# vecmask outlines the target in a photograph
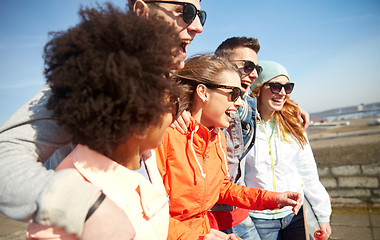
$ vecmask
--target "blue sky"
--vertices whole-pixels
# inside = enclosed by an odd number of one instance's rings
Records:
[[[380,101],[380,0],[320,0],[316,1],[304,0],[267,0],[263,1],[251,0],[202,0],[202,7],[208,14],[204,32],[198,35],[188,49],[188,55],[213,52],[222,41],[233,36],[245,36],[258,38],[261,44],[259,59],[278,61],[288,69],[291,79],[296,85],[291,97],[302,107],[310,113],[341,107]],[[48,32],[64,30],[78,22],[78,11],[81,4],[87,6],[97,2],[92,0],[1,0],[0,5],[0,124],[4,122],[11,114],[37,93],[44,83],[42,53],[43,47],[48,40]],[[114,4],[124,8],[126,0],[113,0]]]

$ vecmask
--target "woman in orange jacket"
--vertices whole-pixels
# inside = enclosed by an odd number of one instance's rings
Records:
[[[297,213],[302,197],[297,193],[290,192],[280,193],[239,186],[229,181],[225,138],[220,128],[227,128],[231,121],[231,117],[241,105],[241,88],[239,72],[236,67],[223,58],[209,55],[203,55],[189,59],[186,63],[184,68],[174,73],[172,77],[183,85],[185,93],[183,97],[183,107],[191,113],[191,119],[188,133],[183,134],[174,129],[167,129],[161,146],[156,149],[157,155],[157,164],[170,200],[170,213],[171,217],[169,229],[168,239],[228,239],[230,236],[218,231],[210,229],[207,213],[215,203],[224,203],[248,209],[274,209],[288,205],[293,206],[293,211]]]

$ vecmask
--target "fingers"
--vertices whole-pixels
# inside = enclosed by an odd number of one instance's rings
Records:
[[[331,226],[329,222],[320,222],[319,225],[320,225],[320,229],[324,231],[326,235],[325,239],[327,240],[331,234],[332,233]]]
[[[190,122],[191,114],[189,111],[183,111],[181,115],[183,119],[187,126],[188,126]]]
[[[233,234],[228,234],[229,238],[227,239],[234,240],[243,240],[241,238],[236,236]]]
[[[293,207],[293,212],[296,216],[297,215],[301,207],[301,203],[297,203],[297,205]]]
[[[177,119],[178,126],[180,127],[180,131],[183,135],[184,134],[188,131],[187,127],[187,123],[186,125],[185,121],[182,116],[179,116]]]
[[[176,129],[181,133],[184,134],[186,134],[188,130],[188,126],[190,122],[190,118],[191,116],[189,112],[188,111],[184,111],[177,119],[177,120],[173,122],[170,126],[171,128]]]
[[[292,206],[294,214],[297,215],[302,203],[302,198],[301,194],[294,192],[285,192],[280,194],[279,194],[276,199],[276,204],[281,208],[285,206]]]
[[[209,233],[204,236],[204,240],[226,240],[230,239],[230,236],[225,233],[222,232],[214,229],[211,229]]]
[[[301,118],[301,122],[303,122],[304,128],[307,129],[310,124],[310,117],[309,113],[304,110],[301,108],[300,107]]]
[[[176,129],[180,132],[180,133],[185,134],[185,133],[181,127],[180,126],[178,122],[176,121],[174,121],[170,126],[171,128]]]

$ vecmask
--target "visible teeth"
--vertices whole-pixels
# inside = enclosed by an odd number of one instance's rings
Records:
[[[182,40],[181,48],[182,48],[185,53],[187,49],[187,48],[191,42],[190,40]]]
[[[227,112],[226,110],[225,114],[230,117],[231,117],[236,113],[233,111],[229,111]]]

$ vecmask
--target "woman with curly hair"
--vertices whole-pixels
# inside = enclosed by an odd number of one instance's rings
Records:
[[[295,85],[290,80],[287,70],[277,62],[267,61],[260,61],[263,71],[255,83],[251,96],[257,98],[257,116],[256,137],[254,146],[248,153],[246,158],[244,182],[247,186],[274,191],[293,191],[298,192],[305,196],[310,203],[318,219],[321,229],[325,231],[328,237],[331,233],[331,228],[329,223],[331,212],[331,206],[328,193],[319,180],[316,163],[303,126],[298,119],[300,112],[299,108],[289,97]],[[292,212],[290,207],[284,207],[279,210],[273,211],[268,210],[260,211],[251,211],[250,216],[261,238],[270,240],[281,239],[305,239],[304,225],[302,209],[296,217]]]
[[[56,172],[45,168],[40,164],[46,162],[54,153],[57,164],[73,149],[72,138],[71,134],[57,124],[50,111],[45,109],[46,101],[51,92],[49,87],[44,86],[35,96],[16,111],[0,128],[0,189],[2,193],[0,200],[0,212],[8,217],[19,220],[27,221],[31,219],[44,224],[56,224],[65,227],[67,231],[80,236],[85,225],[90,226],[91,221],[84,221],[87,213],[98,197],[101,189],[84,181],[76,171]],[[171,64],[174,69],[183,66],[183,62],[187,55],[187,49],[198,33],[202,33],[206,18],[206,12],[202,10],[200,0],[162,1],[128,0],[129,11],[143,18],[151,18],[156,14],[175,27],[175,32],[163,32],[180,37],[180,41],[176,43],[175,48],[179,50],[172,59],[176,60]],[[102,239],[124,239],[116,236],[125,236],[126,228],[121,219],[127,220],[125,216],[120,215],[116,205],[106,198],[93,215],[97,220],[92,226],[93,235],[91,240]],[[141,28],[142,32],[136,32],[137,37],[143,42],[153,36]],[[51,192],[60,187],[61,192],[55,192],[56,198],[52,198]],[[114,224],[107,228],[105,222],[113,220]],[[154,70],[154,65],[144,71]],[[153,52],[149,57],[155,57]],[[63,0],[59,4],[66,4]],[[72,201],[62,200],[68,198]],[[187,128],[182,122],[182,127]],[[108,38],[105,34],[102,38]],[[52,168],[57,167],[55,163]],[[109,214],[111,210],[114,214]]]
[[[183,69],[177,70],[171,77],[183,86],[184,92],[182,97],[184,108],[192,114],[188,132],[184,135],[175,129],[167,128],[162,145],[157,150],[157,162],[167,193],[170,197],[170,214],[175,220],[169,231],[169,239],[228,239],[228,235],[215,229],[211,229],[207,213],[217,202],[221,204],[225,203],[240,207],[251,209],[275,209],[279,206],[293,206],[295,213],[301,200],[299,194],[290,192],[279,193],[239,186],[229,181],[226,150],[226,141],[223,133],[220,129],[229,127],[233,116],[241,105],[241,90],[240,71],[226,59],[212,55],[203,55],[188,59]]]
[[[104,7],[80,10],[81,21],[78,25],[66,31],[55,33],[45,47],[45,75],[52,92],[48,100],[47,108],[51,110],[59,125],[71,134],[73,143],[78,146],[62,161],[56,170],[58,174],[74,168],[85,180],[103,190],[96,204],[100,205],[106,196],[113,201],[125,212],[133,226],[135,233],[121,236],[125,239],[166,239],[169,225],[168,199],[157,166],[154,151],[150,150],[160,145],[165,129],[177,118],[179,107],[178,101],[181,90],[173,81],[168,78],[170,66],[176,53],[173,51],[179,40],[173,28],[165,22],[157,18],[142,18],[130,13],[124,13],[108,4]],[[67,232],[63,227],[42,225],[38,223],[33,223],[28,227],[27,239],[79,239],[75,234]],[[86,231],[86,226],[82,237],[91,238],[91,231]],[[86,215],[86,220],[90,218],[96,206]],[[111,221],[107,227],[113,227]]]

